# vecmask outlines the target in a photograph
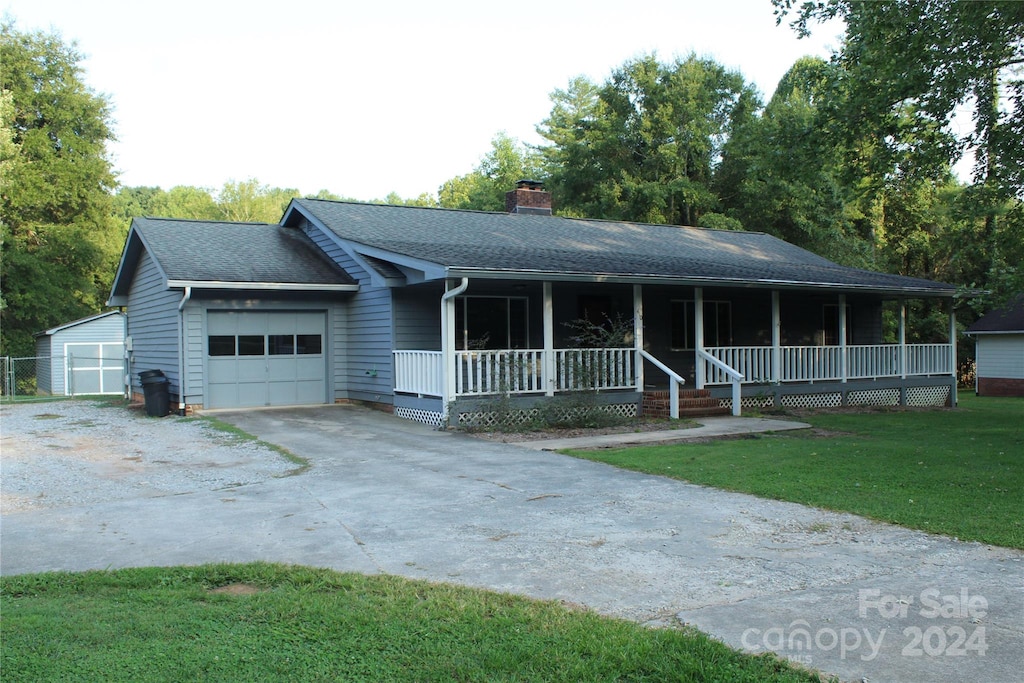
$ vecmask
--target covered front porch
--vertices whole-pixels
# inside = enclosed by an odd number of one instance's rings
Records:
[[[429,422],[445,422],[453,408],[479,405],[489,397],[506,396],[529,406],[546,397],[575,392],[595,392],[618,410],[638,410],[644,390],[668,390],[672,417],[679,416],[679,388],[706,390],[738,416],[744,407],[797,406],[945,404],[955,400],[955,322],[950,301],[946,302],[948,321],[945,340],[911,341],[906,298],[876,293],[608,283],[470,281],[465,279],[445,282],[444,292],[408,297],[399,307],[434,300],[437,347],[394,349],[395,412],[418,419],[430,412]],[[620,333],[614,344],[579,345],[570,328],[583,319]],[[424,328],[424,311],[419,310],[419,327]],[[408,316],[395,316],[396,327]]]

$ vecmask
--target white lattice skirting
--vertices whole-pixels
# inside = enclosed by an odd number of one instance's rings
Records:
[[[514,409],[507,411],[479,410],[475,411],[459,412],[457,416],[457,424],[461,427],[487,428],[499,425],[513,426],[526,424],[537,419],[540,414],[540,409],[536,408]],[[633,403],[587,406],[577,406],[561,408],[545,408],[545,411],[553,411],[555,420],[569,420],[589,411],[598,411],[621,417],[631,418],[637,416],[637,405]]]
[[[900,406],[900,392],[899,388],[852,390],[846,395],[846,404],[850,406]],[[948,405],[950,394],[950,386],[927,386],[925,387],[907,387],[906,392],[906,405],[916,407],[939,407]],[[829,408],[840,407],[843,403],[841,393],[837,392],[784,395],[780,397],[781,406],[791,408]],[[773,408],[773,400],[771,396],[758,395],[742,397],[741,405],[743,409]],[[729,398],[721,398],[720,406],[731,408],[733,401]]]
[[[948,405],[950,397],[950,386],[930,386],[928,387],[912,387],[907,389],[906,400],[908,406],[943,406]]]
[[[433,411],[403,407],[394,407],[394,414],[399,417],[411,420],[435,427],[440,428],[444,422],[444,417],[442,413]]]
[[[863,390],[850,391],[847,396],[847,404],[851,406],[898,406],[900,403],[900,390],[897,388],[884,388],[886,389]]]
[[[782,395],[780,401],[784,407],[793,408],[821,408],[840,407],[842,404],[842,394],[838,392],[833,392],[829,393]]]

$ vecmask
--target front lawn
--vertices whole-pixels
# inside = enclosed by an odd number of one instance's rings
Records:
[[[771,655],[744,655],[694,630],[653,629],[548,602],[393,577],[337,573],[329,570],[262,564],[249,564],[30,575],[0,578],[2,641],[0,665],[4,681],[376,681],[818,681],[818,676],[794,668]]]
[[[630,469],[667,476],[709,486],[852,513],[913,528],[1001,546],[1024,548],[1024,399],[982,398],[963,392],[957,410],[883,409],[801,415],[797,418],[813,425],[816,430],[759,435],[750,438],[608,450],[574,451],[573,455]]]

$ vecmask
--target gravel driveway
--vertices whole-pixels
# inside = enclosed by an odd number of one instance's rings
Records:
[[[144,417],[141,413],[81,401],[0,406],[2,441],[2,573],[259,560],[288,562],[459,583],[586,605],[600,612],[656,625],[693,624],[744,650],[772,650],[849,680],[1016,680],[1024,660],[1024,553],[949,539],[844,515],[622,471],[601,464],[443,432],[361,408],[329,407],[224,413],[217,416],[311,461],[303,472],[273,449],[213,430],[200,420]],[[925,605],[948,598],[982,597],[987,608],[930,614]],[[957,635],[980,629],[986,650],[951,651]]]

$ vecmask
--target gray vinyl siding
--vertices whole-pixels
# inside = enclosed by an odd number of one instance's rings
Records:
[[[1024,334],[978,334],[976,350],[977,376],[983,378],[1012,379],[1024,379]]]
[[[142,388],[137,374],[143,370],[160,369],[170,381],[170,393],[177,398],[180,391],[178,372],[178,306],[182,297],[182,290],[168,290],[153,260],[147,252],[143,251],[128,296],[128,334],[132,340],[133,347],[130,353],[130,369],[132,390],[136,393],[142,393]]]
[[[338,397],[392,404],[393,395],[393,338],[392,293],[390,289],[373,285],[369,274],[349,254],[315,226],[307,224],[304,228],[308,236],[336,263],[358,282],[361,289],[347,301],[346,353],[338,358],[335,370],[342,375],[336,378],[336,385],[344,387],[345,394]]]
[[[444,288],[439,285],[393,290],[395,345],[396,349],[405,350],[426,350],[437,351],[441,350],[440,303]]]

